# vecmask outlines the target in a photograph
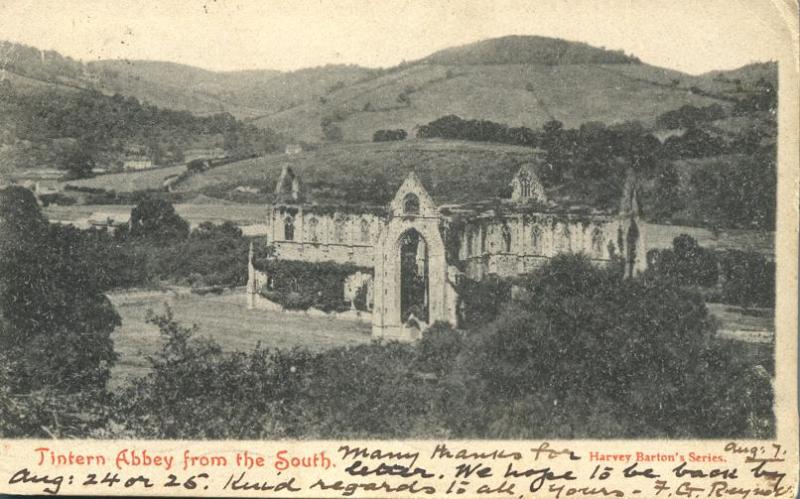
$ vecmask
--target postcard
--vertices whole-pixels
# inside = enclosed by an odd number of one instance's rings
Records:
[[[792,0],[724,1],[399,1],[101,0],[61,1],[0,1],[0,493],[15,495],[434,498],[792,498],[798,495],[797,280],[799,209],[798,3]]]

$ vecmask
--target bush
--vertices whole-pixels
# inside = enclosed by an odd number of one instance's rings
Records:
[[[691,105],[685,105],[676,110],[666,112],[658,116],[656,120],[656,125],[660,127],[668,129],[690,128],[704,123],[721,119],[726,117],[726,110],[720,105],[715,103],[711,105],[703,107],[698,107]]]
[[[693,237],[682,234],[673,239],[673,250],[652,250],[648,253],[649,267],[656,273],[664,277],[675,279],[678,284],[683,285],[716,286],[718,278],[718,262],[714,252],[700,246]]]
[[[56,205],[67,206],[74,205],[76,202],[75,198],[59,193],[54,193],[50,194],[44,194],[39,197],[44,207],[54,204]]]
[[[405,140],[407,136],[407,132],[401,128],[396,130],[377,130],[373,135],[373,142],[394,141],[400,141]]]
[[[496,275],[490,275],[479,281],[476,281],[465,277],[460,280],[457,287],[457,291],[459,298],[459,323],[468,328],[474,328],[479,327],[496,319],[503,307],[511,301],[511,284],[509,280],[500,278]]]
[[[761,255],[753,252],[747,252],[736,250],[729,250],[721,254],[722,284],[722,300],[727,303],[748,307],[775,307],[775,263],[768,261]]]

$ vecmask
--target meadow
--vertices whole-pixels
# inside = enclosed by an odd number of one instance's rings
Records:
[[[66,181],[63,185],[85,188],[111,190],[118,192],[131,192],[143,190],[161,189],[164,181],[169,177],[177,175],[185,171],[186,165],[177,165],[168,167],[155,168],[147,170],[105,174],[90,178]]]
[[[194,295],[184,288],[168,291],[132,290],[110,293],[109,297],[122,319],[122,325],[113,332],[114,349],[120,357],[112,371],[111,387],[119,387],[148,372],[149,367],[147,356],[155,353],[162,343],[157,326],[145,322],[148,310],[162,314],[165,304],[170,306],[176,320],[184,325],[196,324],[198,328],[197,336],[213,339],[227,352],[245,352],[253,350],[257,345],[268,348],[289,349],[293,347],[304,347],[316,352],[339,346],[355,345],[369,342],[371,329],[369,324],[354,321],[247,309],[245,296],[242,290],[227,292],[220,295]]]
[[[204,222],[211,222],[217,224],[229,221],[235,224],[245,226],[263,222],[267,216],[267,207],[254,204],[243,204],[225,203],[220,201],[211,203],[203,202],[180,203],[174,205],[177,213],[194,227]],[[51,222],[70,223],[80,227],[88,226],[88,220],[99,213],[106,214],[115,218],[128,219],[133,205],[80,205],[62,206],[51,205],[42,209]]]

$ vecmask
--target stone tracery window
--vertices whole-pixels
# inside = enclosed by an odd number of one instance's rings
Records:
[[[317,243],[319,239],[318,234],[318,220],[313,217],[308,221],[308,235],[307,239],[313,243]]]
[[[531,180],[529,176],[522,174],[524,175],[520,175],[519,181],[520,187],[520,191],[521,197],[526,198],[530,197],[531,193]]]
[[[368,220],[361,220],[360,225],[360,237],[361,243],[368,244],[370,241],[370,228]]]
[[[294,222],[293,217],[287,216],[284,220],[284,239],[288,241],[294,240]]]
[[[420,210],[420,206],[419,199],[414,193],[410,193],[405,196],[403,203],[403,211],[405,215],[418,215]]]

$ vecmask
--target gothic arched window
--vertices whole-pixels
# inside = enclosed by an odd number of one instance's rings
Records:
[[[345,242],[345,220],[341,218],[337,218],[334,222],[334,241],[337,243],[341,243]]]
[[[534,254],[540,253],[541,245],[541,239],[542,233],[540,227],[534,225],[531,230],[531,246]]]
[[[599,227],[595,227],[592,233],[591,245],[592,243],[592,250],[597,256],[601,256],[603,252],[603,239],[602,232]]]
[[[564,249],[568,252],[572,252],[572,247],[571,230],[568,224],[565,223],[562,227],[562,232],[561,236],[563,239]]]
[[[556,253],[562,253],[571,252],[570,227],[565,223],[559,223],[554,229],[552,233],[553,241],[553,247]]]
[[[292,216],[287,216],[284,221],[284,239],[288,241],[294,240],[294,222]]]
[[[313,243],[318,243],[318,220],[313,217],[307,222],[308,228],[308,235],[307,240]]]
[[[414,193],[410,193],[405,196],[403,203],[403,211],[405,215],[418,215],[420,210],[420,206],[419,199]]]
[[[504,248],[504,252],[509,253],[511,252],[511,232],[508,226],[503,224],[501,233],[503,241]]]
[[[361,220],[360,225],[360,237],[361,243],[368,244],[370,241],[370,228],[368,220]]]

